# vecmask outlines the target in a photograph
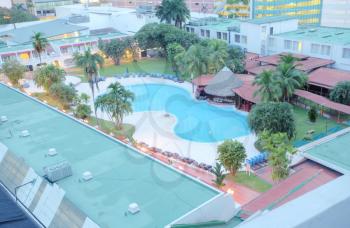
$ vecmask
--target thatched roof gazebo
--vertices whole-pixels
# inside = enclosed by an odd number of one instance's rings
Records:
[[[208,85],[204,88],[205,93],[216,97],[231,97],[235,95],[233,91],[233,89],[237,88],[243,85],[243,81],[236,76],[229,68],[225,67],[215,75],[213,79],[209,81]]]

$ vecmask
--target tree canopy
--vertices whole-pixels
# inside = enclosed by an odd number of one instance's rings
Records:
[[[295,126],[295,119],[293,113],[292,107],[290,104],[283,102],[269,102],[265,103],[261,103],[254,106],[250,112],[248,118],[250,128],[257,134],[267,131],[273,133],[281,132],[286,133],[289,139],[295,136],[296,129]]]
[[[272,167],[272,176],[273,180],[280,180],[288,177],[289,173],[289,164],[290,162],[289,155],[294,153],[294,149],[290,142],[286,133],[281,133],[279,132],[275,133],[271,133],[267,131],[263,131],[259,137],[262,146],[264,150],[268,151],[269,155],[268,161],[270,166]]]
[[[162,0],[161,4],[160,5],[156,7],[156,15],[160,20],[162,22],[164,21],[169,24],[173,21],[177,27],[182,28],[182,24],[186,22],[186,20],[190,18],[190,12],[186,5],[185,1],[183,0]]]
[[[42,60],[41,56],[41,53],[44,52],[48,44],[48,42],[47,38],[45,38],[43,33],[39,32],[35,32],[33,37],[32,38],[32,43],[34,50],[38,53],[40,61],[40,64]]]
[[[344,82],[339,82],[332,90],[330,93],[330,98],[332,101],[347,105],[350,105],[350,81],[342,81]]]
[[[225,140],[218,148],[218,159],[222,165],[234,175],[239,169],[246,158],[246,154],[245,149],[242,143],[237,141],[231,140]]]
[[[119,83],[115,81],[115,83],[109,85],[106,93],[97,97],[95,103],[96,109],[100,109],[102,112],[106,113],[110,120],[113,121],[118,129],[122,128],[123,119],[124,115],[128,114],[132,112],[132,102],[134,99],[134,94]]]
[[[103,43],[100,39],[99,42],[99,48],[105,55],[109,57],[114,61],[115,65],[120,65],[120,60],[124,54],[127,47],[127,43],[123,40],[118,40],[114,39],[107,43]]]
[[[35,84],[42,87],[48,92],[52,84],[59,83],[63,82],[64,80],[65,71],[62,69],[52,64],[48,64],[50,65],[43,66],[34,71],[34,80]]]
[[[13,85],[18,86],[18,83],[20,79],[22,79],[26,70],[26,67],[23,65],[17,60],[8,60],[4,62],[2,66],[2,71],[8,78]]]
[[[0,24],[5,24],[18,23],[22,22],[33,21],[38,20],[38,18],[34,16],[27,11],[20,7],[13,7],[10,9],[0,7]]]

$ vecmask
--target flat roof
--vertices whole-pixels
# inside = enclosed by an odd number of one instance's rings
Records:
[[[271,16],[269,17],[265,17],[259,18],[249,19],[244,22],[246,22],[254,24],[259,24],[257,25],[272,23],[283,21],[290,20],[297,20],[296,18],[289,16]]]
[[[320,163],[330,168],[338,171],[345,170],[349,173],[350,171],[350,155],[349,151],[350,133],[348,132],[339,135],[332,139],[328,141],[319,144],[304,152],[308,158],[312,157],[316,159],[315,161]],[[336,167],[341,168],[337,170]]]
[[[3,36],[8,36],[6,39],[14,43],[21,44],[31,42],[31,38],[35,32],[41,32],[47,38],[59,35],[66,34],[88,29],[87,27],[80,26],[68,23],[67,20],[61,19],[49,21],[46,22],[19,28],[14,29],[6,31],[0,33],[0,37]]]
[[[65,191],[65,196],[86,214],[90,218],[102,227],[163,227],[178,218],[220,194],[220,192],[151,158],[76,121],[18,92],[0,84],[0,113],[7,116],[9,120],[0,126],[0,135],[7,135],[10,130],[14,137],[1,138],[1,142],[6,145],[11,152],[24,159],[26,163],[34,169],[38,175],[44,176],[43,167],[66,160],[71,164],[73,176],[61,180],[56,183]],[[137,202],[141,210],[138,214],[125,216],[129,203]],[[85,171],[90,171],[94,178],[87,182],[79,181]],[[49,148],[56,148],[58,154],[53,157],[46,157]],[[26,130],[30,131],[30,137],[25,138],[19,137],[21,130]]]
[[[218,31],[228,30],[228,28],[234,27],[238,29],[239,29],[241,22],[240,20],[232,19],[222,18],[206,17],[208,18],[203,18],[192,20],[188,23],[189,26],[200,27],[204,29],[206,29]]]
[[[314,27],[310,28],[301,28],[295,31],[288,32],[275,35],[277,37],[282,37],[286,39],[305,41],[309,41],[318,43],[329,44],[339,45],[346,46],[350,45],[350,29],[346,28],[324,27]]]

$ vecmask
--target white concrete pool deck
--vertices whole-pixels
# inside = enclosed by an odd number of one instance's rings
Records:
[[[150,146],[158,147],[158,148],[192,158],[199,162],[203,162],[209,164],[215,164],[217,156],[217,147],[222,142],[214,142],[206,143],[190,141],[179,137],[175,134],[173,129],[176,123],[176,118],[171,115],[166,117],[166,113],[162,111],[154,111],[150,112],[136,112],[124,118],[124,123],[129,123],[134,125],[136,129],[134,136],[135,140],[146,143]],[[104,93],[110,84],[117,81],[124,85],[130,85],[152,83],[172,85],[185,89],[190,92],[193,96],[191,83],[186,82],[182,83],[179,83],[164,79],[151,78],[147,77],[141,77],[137,78],[123,78],[125,79],[107,78],[106,81],[99,82],[99,91],[96,91],[95,96]],[[252,134],[247,136],[236,138],[235,139],[243,143],[246,149],[247,156],[248,158],[256,155],[259,153],[255,148],[254,143],[256,140],[256,136]],[[75,87],[79,94],[85,93],[92,97],[91,90],[88,83],[80,83]],[[104,113],[98,112],[98,117],[108,120],[108,118]],[[90,99],[90,104],[92,107],[92,99]],[[28,90],[29,93],[30,88]]]

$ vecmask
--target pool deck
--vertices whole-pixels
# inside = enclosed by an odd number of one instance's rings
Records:
[[[203,162],[211,165],[215,164],[217,156],[217,147],[221,142],[214,142],[206,143],[190,141],[179,137],[175,134],[173,129],[177,120],[174,116],[166,117],[164,116],[165,112],[152,111],[154,112],[135,112],[125,118],[123,122],[133,124],[136,128],[134,139],[140,142],[144,142],[153,147],[159,148],[165,151],[168,151],[192,158],[199,162]],[[96,95],[104,93],[110,84],[117,81],[126,86],[128,85],[143,84],[165,84],[179,87],[188,91],[192,94],[193,99],[195,99],[192,92],[192,86],[189,82],[178,83],[168,80],[145,77],[143,78],[123,78],[125,79],[108,78],[104,81],[99,83],[100,90]],[[248,158],[256,155],[259,153],[255,148],[254,143],[256,140],[256,135],[250,134],[247,136],[235,138],[237,140],[243,143],[246,149],[247,155]],[[80,93],[87,93],[91,98],[91,91],[88,83],[81,83],[76,86],[77,91]],[[98,117],[108,120],[108,117],[104,114],[98,111]],[[92,101],[90,101],[90,105],[92,106]]]

